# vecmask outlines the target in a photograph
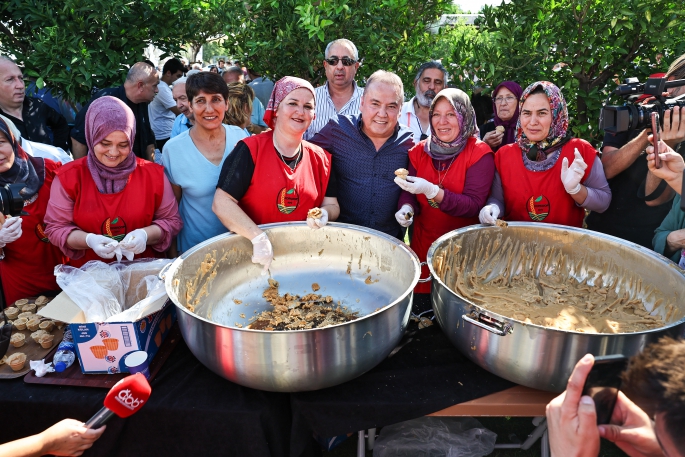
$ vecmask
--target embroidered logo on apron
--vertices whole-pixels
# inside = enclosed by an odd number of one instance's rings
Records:
[[[101,234],[117,241],[121,241],[125,236],[127,234],[125,221],[120,217],[116,217],[114,218],[108,218],[102,223],[101,228]]]
[[[550,211],[550,203],[548,199],[544,195],[536,196],[532,196],[528,199],[527,204],[527,210],[530,218],[534,221],[541,221],[545,219],[548,215]]]
[[[40,241],[47,243],[49,243],[49,241],[44,231],[46,226],[42,223],[38,223],[35,227],[34,233]]]
[[[295,188],[287,190],[284,186],[277,195],[277,206],[279,211],[284,214],[289,214],[293,212],[297,207],[299,203],[299,196]]]

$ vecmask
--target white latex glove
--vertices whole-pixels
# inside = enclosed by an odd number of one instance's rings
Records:
[[[124,239],[119,243],[119,247],[121,247],[122,251],[129,251],[135,254],[139,254],[146,250],[147,242],[147,233],[142,229],[136,229],[126,235]]]
[[[326,225],[328,221],[328,212],[324,208],[320,208],[320,209],[322,213],[321,217],[319,219],[313,218],[307,218],[306,222],[308,226],[312,229],[317,229],[322,227]]]
[[[402,179],[399,177],[395,177],[394,182],[404,190],[413,194],[424,194],[429,199],[434,198],[439,193],[440,187],[422,178],[411,176],[407,176],[406,180]]]
[[[404,204],[399,211],[395,212],[395,217],[398,223],[403,227],[407,227],[411,225],[413,221],[414,210],[412,206],[408,204]],[[409,216],[407,219],[407,214]]]
[[[565,189],[568,194],[572,195],[576,194],[581,190],[581,186],[580,182],[584,175],[587,166],[577,148],[576,148],[574,152],[575,159],[569,168],[567,157],[562,160],[561,179]]]
[[[261,233],[252,239],[253,249],[252,262],[264,265],[262,275],[266,275],[273,258],[273,248],[270,241],[265,233]]]
[[[22,219],[19,217],[9,217],[5,222],[0,229],[0,248],[4,247],[8,244],[15,241],[21,237],[22,233]]]
[[[495,204],[488,204],[481,209],[479,215],[479,221],[483,224],[491,225],[495,225],[498,217],[500,213],[499,207]]]
[[[115,251],[118,245],[117,241],[110,238],[104,236],[91,233],[88,233],[86,237],[86,242],[87,246],[91,248],[99,257],[106,259],[112,259],[115,255]]]

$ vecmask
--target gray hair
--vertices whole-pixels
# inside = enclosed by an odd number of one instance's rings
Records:
[[[376,70],[366,81],[364,95],[366,95],[368,89],[374,84],[379,83],[383,83],[394,87],[396,90],[398,98],[398,103],[402,104],[404,100],[404,90],[402,81],[397,74],[383,70]]]
[[[358,61],[359,59],[358,52],[357,48],[353,42],[347,39],[341,38],[342,39],[337,39],[330,42],[327,46],[325,50],[325,58],[329,58],[329,51],[332,46],[337,45],[341,45],[349,47],[352,51],[354,60]]]
[[[414,85],[420,79],[422,75],[425,70],[430,69],[437,69],[443,72],[445,85],[447,85],[448,79],[448,75],[447,71],[443,65],[439,61],[431,60],[424,63],[420,66],[414,79]]]
[[[144,80],[157,72],[157,69],[153,66],[145,62],[136,62],[129,70],[126,79],[127,82],[133,82],[133,83]]]
[[[3,61],[14,63],[16,66],[16,62],[12,59],[6,56],[2,55],[0,55],[0,62],[4,62]]]
[[[187,77],[185,76],[176,80],[173,84],[173,86],[175,86],[179,84],[185,84],[187,80]]]

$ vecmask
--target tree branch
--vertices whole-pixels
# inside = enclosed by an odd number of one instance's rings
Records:
[[[28,47],[15,38],[12,33],[4,24],[0,22],[0,32],[7,36],[12,43],[21,50],[23,54],[27,54],[28,52]]]

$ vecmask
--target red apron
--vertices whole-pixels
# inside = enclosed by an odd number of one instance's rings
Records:
[[[302,157],[294,171],[281,160],[273,145],[273,131],[249,137],[243,140],[250,150],[255,166],[250,186],[239,202],[240,208],[257,224],[293,221],[306,221],[308,210],[320,206],[324,198],[331,171],[331,163],[330,154],[319,147],[305,141],[302,142]]]
[[[598,152],[585,140],[573,138],[562,147],[560,156],[552,168],[543,172],[536,172],[526,169],[523,162],[521,150],[517,143],[502,146],[495,155],[495,162],[496,168],[501,178],[504,198],[505,212],[502,219],[509,221],[541,222],[581,227],[585,213],[584,209],[576,204],[572,197],[565,190],[560,177],[563,158],[568,158],[569,167],[574,159],[574,149],[577,148],[588,166],[581,182],[584,182],[591,171]]]
[[[11,305],[18,299],[36,296],[44,292],[59,290],[54,273],[54,267],[59,264],[67,263],[69,259],[63,255],[59,248],[51,244],[44,233],[45,225],[43,221],[50,193],[50,189],[56,170],[61,167],[60,163],[45,159],[45,176],[44,183],[39,190],[37,199],[29,205],[25,206],[23,210],[29,214],[22,217],[22,236],[17,240],[7,245],[4,249],[5,258],[0,263],[0,271],[6,304]]]
[[[161,166],[137,157],[137,165],[123,190],[114,194],[101,194],[92,178],[86,162],[87,158],[83,158],[65,165],[58,173],[60,182],[68,195],[74,202],[73,218],[75,225],[87,233],[99,234],[120,241],[133,230],[150,226],[161,203],[164,190],[164,172]],[[96,255],[92,249],[86,249],[83,257],[70,262],[71,266],[79,267],[91,260],[113,262]],[[149,245],[143,253],[136,255],[137,258],[156,257],[160,256]]]
[[[443,176],[442,187],[456,194],[462,193],[467,170],[487,154],[493,154],[487,143],[471,138],[467,141],[463,151],[459,154],[446,172],[439,173],[433,165],[433,160],[424,150],[425,140],[413,147],[409,152],[409,159],[411,163],[417,170],[417,176],[427,180],[432,183],[438,183]],[[442,235],[453,230],[478,223],[478,217],[467,218],[450,216],[439,209],[439,205],[426,197],[423,193],[417,196],[420,212],[415,218],[413,235],[411,241],[411,247],[418,256],[421,262],[426,261],[427,252],[431,244]],[[430,293],[430,282],[428,283],[419,283],[414,289],[416,293]],[[423,265],[421,277],[424,278],[428,276],[428,268]]]

